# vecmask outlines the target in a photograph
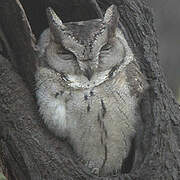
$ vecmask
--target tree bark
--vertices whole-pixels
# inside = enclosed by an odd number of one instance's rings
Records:
[[[176,180],[180,179],[180,107],[176,102],[171,92],[167,86],[161,69],[159,65],[157,36],[154,29],[152,13],[148,6],[148,1],[128,0],[96,0],[103,12],[112,4],[117,4],[120,15],[120,25],[131,48],[138,62],[142,72],[147,78],[150,87],[145,94],[140,104],[143,123],[143,131],[138,133],[135,149],[137,156],[133,167],[129,173],[125,174],[120,174],[114,177],[97,177],[81,164],[71,147],[67,142],[57,138],[46,129],[39,116],[34,94],[34,74],[38,60],[35,41],[34,37],[22,6],[18,0],[0,0],[0,28],[3,33],[0,33],[0,43],[2,44],[0,61],[0,154],[5,174],[9,180],[18,180],[69,179],[79,180],[84,179],[145,180]],[[34,8],[28,9],[25,2],[22,1],[26,10],[36,36],[38,37],[42,29],[47,26],[47,21],[37,23],[37,19],[33,18],[35,8],[41,7],[38,14],[44,17],[45,9],[49,5],[55,8],[57,12],[64,21],[70,21],[91,19],[102,15],[94,9],[95,5],[89,0],[71,0],[67,1],[63,0],[38,0],[34,6],[32,1],[29,2]]]

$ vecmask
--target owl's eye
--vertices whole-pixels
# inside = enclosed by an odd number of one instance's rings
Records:
[[[106,44],[102,47],[100,51],[100,55],[101,57],[106,55],[111,51],[112,45],[108,43]]]
[[[104,45],[101,49],[101,51],[107,51],[111,50],[112,46],[112,45],[108,43]]]
[[[75,55],[70,51],[63,48],[59,48],[59,50],[58,48],[56,52],[60,58],[64,60],[72,60],[76,59]]]

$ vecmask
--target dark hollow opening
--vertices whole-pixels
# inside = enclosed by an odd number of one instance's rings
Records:
[[[97,14],[95,10],[92,6],[89,1],[81,0],[70,0],[72,1],[64,0],[20,0],[21,3],[24,9],[30,23],[32,30],[38,40],[40,33],[41,35],[42,31],[48,27],[48,24],[46,14],[46,8],[50,6],[51,7],[52,7],[64,23],[65,22],[70,22],[83,21],[97,18]]]
[[[135,154],[135,137],[132,141],[131,147],[129,152],[127,158],[125,158],[122,165],[121,172],[122,174],[127,173],[129,173],[131,170],[133,165]]]

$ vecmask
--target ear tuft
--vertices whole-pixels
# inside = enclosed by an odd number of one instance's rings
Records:
[[[48,20],[50,31],[56,39],[58,39],[59,33],[60,32],[64,30],[65,30],[66,27],[61,20],[57,15],[54,10],[50,7],[49,6],[46,10],[46,12]]]
[[[46,11],[47,16],[49,25],[59,26],[63,28],[64,27],[65,27],[63,23],[59,17],[57,15],[54,10],[50,7],[48,7]]]
[[[110,33],[114,33],[118,24],[119,16],[119,14],[116,6],[115,5],[111,5],[106,11],[104,17],[104,23],[106,23],[109,27],[110,31],[113,31]]]

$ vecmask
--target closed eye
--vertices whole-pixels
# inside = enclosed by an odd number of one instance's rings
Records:
[[[100,57],[102,57],[108,55],[112,48],[112,45],[108,43],[106,44],[101,48],[100,53]]]
[[[60,58],[64,60],[75,60],[76,58],[74,54],[70,51],[63,48],[59,49],[58,49],[56,53],[57,53]]]
[[[104,45],[101,49],[101,51],[110,51],[112,47],[111,44],[108,43]]]

